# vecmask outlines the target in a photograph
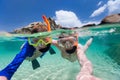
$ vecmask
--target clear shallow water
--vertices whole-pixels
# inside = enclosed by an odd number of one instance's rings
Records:
[[[113,25],[103,25],[100,27],[95,27],[77,30],[80,34],[79,42],[84,45],[86,41],[91,37],[89,36],[94,36],[94,38],[93,42],[89,48],[86,53],[87,57],[92,61],[94,68],[94,75],[101,78],[103,80],[119,80],[120,78],[120,57],[119,59],[120,53],[120,26],[119,24]],[[76,75],[77,75],[80,70],[80,67],[77,61],[73,63],[72,63],[61,57],[60,52],[56,47],[53,48],[56,50],[57,54],[53,55],[48,54],[50,53],[45,53],[48,55],[45,55],[42,59],[38,58],[39,61],[41,65],[41,67],[35,70],[32,70],[32,67],[30,62],[26,61],[25,60],[13,77],[12,80],[75,80]],[[9,63],[20,50],[20,46],[22,45],[23,41],[20,41],[12,39],[11,41],[9,40],[5,40],[1,39],[0,44],[0,69],[2,69]],[[102,28],[103,27],[105,28]]]

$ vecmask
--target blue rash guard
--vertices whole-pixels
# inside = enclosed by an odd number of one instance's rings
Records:
[[[0,72],[0,76],[4,76],[7,77],[8,80],[11,80],[11,78],[13,75],[17,70],[22,63],[26,58],[28,56],[34,55],[33,54],[35,50],[36,49],[32,46],[28,44],[30,43],[26,42],[23,47],[21,51],[18,53],[10,64],[9,63],[7,67],[6,67],[1,71]]]

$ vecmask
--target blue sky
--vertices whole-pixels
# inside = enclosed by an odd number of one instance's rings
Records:
[[[11,31],[17,28],[29,25],[29,23],[35,22],[42,21],[42,15],[47,15],[45,16],[53,18],[58,24],[59,24],[65,27],[74,27],[78,26],[80,27],[85,24],[90,23],[96,23],[96,24],[100,22],[104,17],[111,14],[120,13],[120,0],[0,0],[0,31]]]

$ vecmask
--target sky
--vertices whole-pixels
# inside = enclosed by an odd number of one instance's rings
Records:
[[[114,14],[120,13],[120,0],[0,0],[0,31],[9,31],[9,32],[14,30],[15,29],[26,26],[33,22],[43,22],[42,17],[42,15],[47,15],[45,16],[50,17],[55,20],[56,23],[61,25],[64,27],[80,27],[85,24],[92,23],[96,23],[96,24],[100,23],[100,22],[104,17],[109,15]]]

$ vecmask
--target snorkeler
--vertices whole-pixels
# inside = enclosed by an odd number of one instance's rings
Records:
[[[54,54],[55,54],[55,52],[53,48],[51,47],[52,37],[34,37],[36,38],[32,37],[34,38],[31,37],[29,38],[28,39],[29,44],[33,46],[35,49],[34,53],[29,55],[30,56],[27,56],[26,60],[28,60],[32,62],[32,65],[33,69],[38,69],[36,68],[40,67],[40,65],[36,58],[38,57],[42,58],[48,50],[49,50],[49,51],[51,55]],[[32,29],[33,28],[31,32],[31,34],[37,33],[40,32],[50,32],[51,31],[51,27],[49,22],[47,18],[45,17],[47,16],[42,16],[44,21],[46,24],[46,25],[42,23],[39,23],[39,22],[31,24]]]
[[[61,34],[58,39],[59,40],[52,40],[52,44],[59,48],[61,52],[61,56],[66,59],[72,62],[76,61],[77,59],[77,54],[76,56],[78,43],[78,39],[77,35],[79,34],[75,33],[75,34],[66,35],[68,34],[64,35],[66,34]]]
[[[49,49],[51,51],[52,48],[51,47],[52,38],[50,37],[46,37],[40,38],[42,37],[38,37],[36,38],[28,38],[28,40],[29,44],[33,46],[34,48],[35,46],[35,49],[34,53],[27,57],[26,60],[28,60],[32,62],[32,66],[34,70],[35,69],[39,67],[40,67],[40,65],[36,58],[39,57],[41,57],[42,58]],[[34,28],[33,29],[31,32],[31,34],[37,33],[40,32],[46,32],[46,31],[50,32],[51,30],[50,25],[46,17],[44,15],[43,18],[47,25],[47,28],[45,24],[37,23],[32,24],[30,25]]]
[[[22,47],[20,52],[16,55],[12,62],[6,66],[3,70],[0,71],[0,80],[11,80],[12,77],[22,63],[25,59],[27,59],[34,62],[31,63],[34,63],[33,69],[35,69],[39,67],[40,66],[37,61],[36,58],[40,56],[41,58],[45,53],[46,52],[50,49],[51,42],[51,38],[49,37],[44,38],[40,38],[36,37],[38,38],[28,38],[28,41],[24,43],[23,47]],[[46,31],[50,31],[50,27],[45,28],[45,26],[43,27],[41,26],[37,26],[40,24],[36,24],[32,26],[35,26],[33,30],[32,29],[32,33],[34,33]],[[43,19],[46,20],[46,18],[47,17],[43,16]],[[40,52],[41,53],[36,53],[36,51]],[[49,25],[49,23],[45,23],[48,25]],[[39,28],[41,27],[41,29]]]
[[[92,64],[87,58],[85,54],[85,52],[91,43],[93,39],[94,38],[90,38],[86,43],[85,46],[83,46],[80,44],[78,44],[78,34],[76,33],[74,34],[72,34],[68,36],[62,35],[60,36],[58,40],[53,40],[53,42],[51,42],[61,50],[61,53],[62,57],[72,62],[76,61],[78,58],[78,62],[79,62],[81,66],[81,70],[79,74],[77,75],[76,80],[101,80],[97,78],[92,75],[93,70],[92,69]]]

